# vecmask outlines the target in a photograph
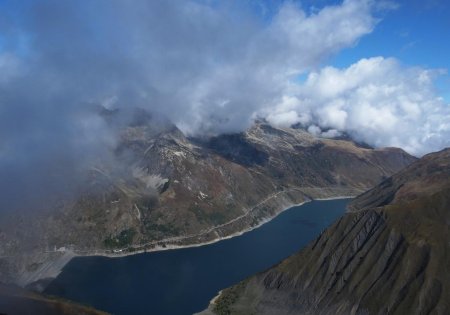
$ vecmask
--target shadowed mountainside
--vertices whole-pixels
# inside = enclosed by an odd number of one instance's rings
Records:
[[[357,198],[350,203],[348,213],[325,231],[314,241],[301,251],[268,270],[251,277],[232,287],[225,289],[204,314],[416,314],[450,314],[450,148],[426,156]]]
[[[0,283],[0,314],[11,314],[19,315],[23,314],[44,315],[106,315],[109,314],[92,308],[61,299],[31,292],[18,287],[5,285]]]

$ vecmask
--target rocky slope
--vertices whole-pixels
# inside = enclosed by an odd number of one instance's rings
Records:
[[[324,232],[303,250],[270,269],[247,279],[231,288],[225,289],[204,314],[415,314],[450,314],[450,149],[426,156],[357,198],[350,204],[348,213]]]
[[[119,254],[170,246],[182,246],[213,241],[253,227],[270,218],[289,206],[315,198],[357,195],[413,162],[415,158],[396,148],[374,149],[365,147],[348,140],[334,140],[314,137],[302,129],[276,128],[260,121],[246,132],[203,139],[187,138],[175,125],[138,110],[125,122],[117,111],[102,110],[103,117],[119,131],[119,140],[114,152],[114,159],[99,161],[94,164],[75,198],[62,199],[48,209],[32,216],[27,213],[8,218],[8,224],[0,224],[0,280],[24,285],[46,276],[55,276],[54,262],[59,260],[57,266],[61,266],[70,256],[66,252],[83,255],[102,254]]]
[[[39,315],[107,315],[107,313],[99,311],[89,307],[81,305],[65,300],[47,296],[28,291],[18,287],[5,285],[0,283],[0,314],[7,314],[24,315],[28,314]]]

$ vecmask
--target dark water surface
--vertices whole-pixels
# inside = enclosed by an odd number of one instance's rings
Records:
[[[191,314],[205,309],[212,298],[221,290],[255,273],[266,269],[299,250],[316,237],[323,230],[343,214],[349,199],[316,201],[287,210],[268,223],[252,231],[231,239],[205,246],[139,254],[120,258],[92,257],[78,257],[71,260],[64,268],[62,273],[50,284],[45,293],[56,295],[87,304],[114,314],[149,314],[164,315]]]

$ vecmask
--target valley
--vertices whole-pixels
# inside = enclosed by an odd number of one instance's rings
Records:
[[[119,131],[121,139],[114,152],[114,164],[104,162],[93,167],[75,199],[63,199],[34,217],[19,214],[8,219],[10,224],[2,226],[0,256],[0,280],[27,285],[42,278],[53,277],[56,270],[49,268],[54,261],[59,268],[69,255],[120,255],[209,243],[238,234],[256,227],[272,218],[285,209],[309,200],[356,195],[414,161],[413,157],[399,149],[372,149],[348,140],[337,140],[315,137],[301,129],[285,128],[280,130],[260,121],[245,133],[219,136],[208,140],[186,138],[171,122],[155,122],[150,114],[136,110],[131,119],[124,124],[116,112],[102,112],[103,116]]]
[[[302,250],[271,268],[246,279],[238,284],[224,290],[204,314],[307,314],[380,314],[448,314],[450,310],[448,297],[450,280],[448,267],[450,210],[449,205],[450,149],[429,154],[355,199],[349,204],[347,213]]]
[[[389,0],[88,0],[0,0],[0,315],[104,315],[295,315],[450,315],[450,57],[450,0]]]
[[[111,258],[102,256],[76,257],[69,262],[58,277],[48,285],[44,293],[61,297],[90,305],[113,314],[157,314],[190,315],[203,309],[219,290],[254,273],[267,268],[297,251],[299,247],[304,246],[330,224],[340,217],[344,212],[349,199],[308,202],[301,206],[292,207],[258,228],[238,236],[207,245],[171,250],[165,250]]]

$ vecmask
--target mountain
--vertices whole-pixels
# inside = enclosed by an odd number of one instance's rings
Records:
[[[450,148],[440,152],[429,154],[360,196],[350,203],[347,213],[304,249],[275,266],[223,291],[203,314],[450,314]]]
[[[346,139],[341,140],[318,138],[299,128],[277,128],[260,121],[245,132],[205,138],[188,138],[172,123],[141,110],[125,113],[103,109],[100,114],[117,133],[119,139],[112,158],[94,162],[75,197],[61,199],[46,210],[32,215],[28,213],[12,216],[0,226],[0,280],[25,285],[40,279],[55,276],[60,268],[74,255],[115,255],[211,242],[256,227],[290,206],[313,199],[358,195],[417,159],[397,148],[373,149]]]
[[[109,313],[98,311],[92,308],[74,303],[69,301],[32,292],[23,289],[15,286],[0,284],[0,314],[9,314],[24,315],[28,314],[39,315],[106,315]]]

